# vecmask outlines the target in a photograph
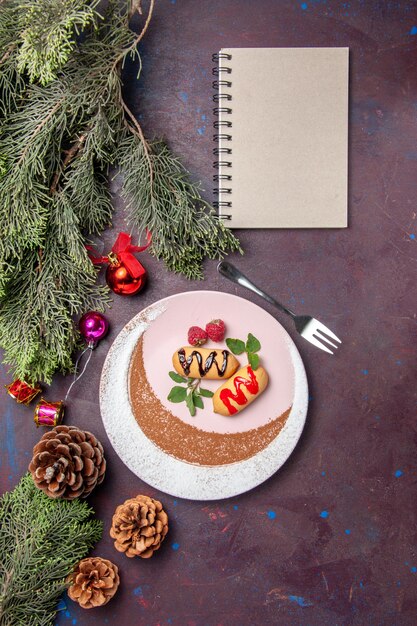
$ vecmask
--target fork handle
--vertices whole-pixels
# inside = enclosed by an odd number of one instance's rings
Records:
[[[258,287],[233,265],[226,261],[221,261],[217,267],[219,273],[231,281],[250,290],[261,297],[274,306],[294,319],[296,317],[295,313],[277,301]]]

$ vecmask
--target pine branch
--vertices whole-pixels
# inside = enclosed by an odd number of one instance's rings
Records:
[[[25,88],[25,81],[17,71],[17,65],[18,41],[20,34],[20,26],[16,2],[3,2],[0,12],[0,108],[1,117],[6,117],[15,107]]]
[[[67,501],[50,499],[41,491],[36,488],[30,475],[26,474],[14,490],[3,495],[0,501],[0,552],[2,556],[0,568],[0,625],[5,626],[14,626],[21,624],[36,626],[51,626],[56,614],[59,597],[66,588],[65,580],[76,562],[83,558],[100,538],[102,534],[102,523],[92,518],[93,511],[86,503],[79,500]]]
[[[41,131],[44,127],[59,109],[63,102],[63,98],[57,101],[52,108],[48,113],[39,123],[34,130],[32,134],[29,138],[19,159],[17,163],[17,167],[21,165],[29,151],[36,137]]]
[[[88,2],[84,0],[63,0],[59,2],[51,2],[51,0],[25,0],[25,8],[18,61],[18,69],[20,73],[27,73],[31,82],[38,80],[41,85],[46,85],[56,78],[58,71],[64,67],[76,45],[75,35],[83,31],[97,19],[98,15],[95,10],[99,0]]]
[[[81,230],[90,233],[100,233],[105,228],[111,225],[112,213],[113,209],[105,171],[100,170],[94,158],[89,152],[84,150],[84,154],[73,165],[65,180],[65,190],[69,198],[78,221],[79,226]]]
[[[164,143],[156,142],[149,146],[150,165],[144,155],[144,145],[138,137],[130,135],[121,142],[118,157],[121,169],[124,173],[124,182],[122,192],[126,199],[130,222],[141,233],[148,229],[153,235],[151,251],[157,258],[162,259],[170,270],[183,273],[190,278],[202,278],[202,263],[204,258],[222,258],[228,250],[240,251],[239,242],[203,199],[197,186],[189,181],[186,171]]]
[[[40,380],[50,381],[55,370],[71,370],[73,353],[78,341],[74,318],[89,309],[102,310],[108,301],[108,289],[95,285],[97,272],[88,257],[85,246],[90,233],[100,233],[111,222],[112,206],[107,180],[110,166],[120,167],[124,177],[123,193],[127,200],[131,222],[141,233],[148,228],[153,234],[151,253],[163,260],[168,268],[192,278],[202,278],[202,264],[205,257],[220,258],[230,250],[240,250],[238,241],[203,199],[197,186],[191,183],[185,170],[164,144],[147,140],[138,121],[123,99],[122,66],[128,56],[136,61],[140,72],[142,65],[137,46],[149,28],[155,1],[150,0],[149,11],[139,35],[130,29],[129,22],[133,15],[141,12],[141,0],[133,0],[127,8],[114,0],[109,0],[101,14],[96,12],[97,0],[5,0],[0,11],[0,140],[0,344],[5,352],[5,362],[11,365],[14,376],[33,382]]]

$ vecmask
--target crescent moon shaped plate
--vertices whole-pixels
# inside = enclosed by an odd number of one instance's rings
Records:
[[[100,406],[103,423],[110,441],[118,456],[134,474],[153,487],[176,497],[205,501],[232,497],[254,488],[272,476],[286,461],[300,438],[306,419],[308,400],[308,386],[302,359],[292,339],[276,319],[256,304],[232,294],[212,291],[191,291],[170,296],[151,305],[135,316],[121,331],[110,348],[103,367],[100,385]],[[187,343],[187,330],[192,325],[204,327],[207,322],[219,318],[226,323],[226,336],[245,340],[250,332],[261,342],[260,359],[269,375],[269,383],[264,393],[242,412],[229,418],[213,413],[211,398],[204,398],[204,409],[197,409],[195,417],[191,416],[184,402],[174,404],[167,400],[168,393],[175,384],[167,374],[172,368],[172,354]],[[213,391],[222,384],[221,380],[204,380],[202,386]],[[227,344],[208,342],[205,347],[223,350]],[[243,367],[246,363],[246,354],[237,357]]]

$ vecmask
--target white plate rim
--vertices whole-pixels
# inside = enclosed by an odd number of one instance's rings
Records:
[[[200,501],[217,500],[233,497],[249,491],[267,480],[281,468],[293,451],[304,429],[308,406],[308,385],[305,369],[297,347],[287,332],[275,317],[255,303],[234,294],[211,290],[190,290],[163,298],[148,306],[131,319],[118,334],[108,352],[103,366],[100,380],[99,397],[101,416],[108,438],[117,455],[132,472],[152,487],[175,497]],[[248,459],[223,466],[198,466],[174,458],[155,445],[141,430],[133,414],[129,401],[128,374],[132,354],[138,340],[149,324],[165,310],[164,305],[170,300],[184,296],[197,295],[203,293],[221,294],[227,298],[236,298],[248,305],[260,308],[278,324],[286,339],[294,369],[295,388],[293,405],[284,427],[277,436],[267,447]]]

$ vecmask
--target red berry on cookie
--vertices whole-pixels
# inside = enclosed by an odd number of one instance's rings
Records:
[[[214,319],[206,325],[206,332],[211,341],[218,342],[223,341],[225,334],[226,329],[224,321],[220,319]]]
[[[203,329],[197,326],[192,326],[188,331],[188,341],[191,346],[200,346],[207,342],[208,336],[207,332]]]

